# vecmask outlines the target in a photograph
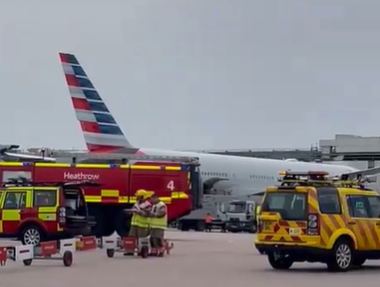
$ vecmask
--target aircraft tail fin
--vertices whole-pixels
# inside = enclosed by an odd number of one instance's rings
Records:
[[[74,54],[63,53],[59,53],[60,60],[62,65],[76,117],[81,127],[87,147],[90,152],[106,152],[120,149],[121,148],[134,148],[129,142],[118,124],[112,115],[77,59]]]

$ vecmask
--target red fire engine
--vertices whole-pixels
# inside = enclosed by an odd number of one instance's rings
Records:
[[[199,171],[199,163],[197,158],[175,157],[155,157],[151,156],[115,155],[86,155],[86,161],[114,162],[111,164],[77,163],[77,157],[70,158],[71,163],[17,162],[0,162],[1,182],[14,178],[21,177],[29,179],[35,182],[56,182],[89,181],[100,184],[96,186],[84,187],[85,198],[89,211],[89,215],[95,217],[96,225],[93,229],[93,234],[97,236],[110,236],[115,230],[121,237],[129,231],[128,216],[123,210],[132,206],[135,202],[135,192],[139,189],[144,189],[150,192],[155,192],[168,206],[168,221],[170,222],[188,214],[193,210],[200,208],[203,194]]]

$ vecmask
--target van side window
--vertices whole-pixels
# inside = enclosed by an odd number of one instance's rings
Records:
[[[347,195],[346,197],[348,209],[349,209],[349,214],[351,217],[362,218],[371,218],[370,214],[368,201],[367,196],[359,195]]]
[[[379,218],[380,212],[380,197],[378,196],[367,196],[368,202],[369,202],[370,212],[371,218]]]
[[[318,201],[320,212],[323,214],[341,214],[341,207],[338,193],[335,191],[329,191],[325,190],[327,191],[318,191],[317,198],[318,196]]]
[[[57,192],[55,191],[38,190],[34,190],[33,202],[33,206],[36,207],[55,207],[57,202]]]
[[[3,209],[20,209],[25,208],[26,204],[26,192],[6,192],[4,200]]]

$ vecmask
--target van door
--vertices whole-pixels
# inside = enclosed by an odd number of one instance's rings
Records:
[[[379,200],[377,196],[373,196],[352,194],[346,194],[346,203],[348,208],[349,214],[349,221],[347,222],[351,231],[354,233],[358,243],[358,250],[375,250],[380,249],[379,234],[380,236],[380,220],[377,215],[372,214],[376,212],[375,209],[379,209],[380,204]],[[371,202],[372,205],[377,204],[377,208],[371,208]]]
[[[0,231],[5,235],[14,236],[12,235],[17,235],[19,226],[22,219],[22,213],[27,209],[28,197],[30,203],[30,192],[25,191],[21,190],[5,190],[2,197],[1,208],[1,213],[2,225]]]

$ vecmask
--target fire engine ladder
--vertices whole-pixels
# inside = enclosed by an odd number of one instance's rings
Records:
[[[190,164],[199,165],[199,158],[197,157],[168,156],[143,155],[134,155],[115,153],[69,153],[71,154],[66,154],[65,158],[71,158],[73,163],[76,163],[77,161],[84,162],[91,159],[108,161],[106,160],[119,160],[124,163],[132,161],[155,161],[170,162]],[[61,161],[59,159],[60,157],[58,153],[54,155],[58,157],[57,161]]]

